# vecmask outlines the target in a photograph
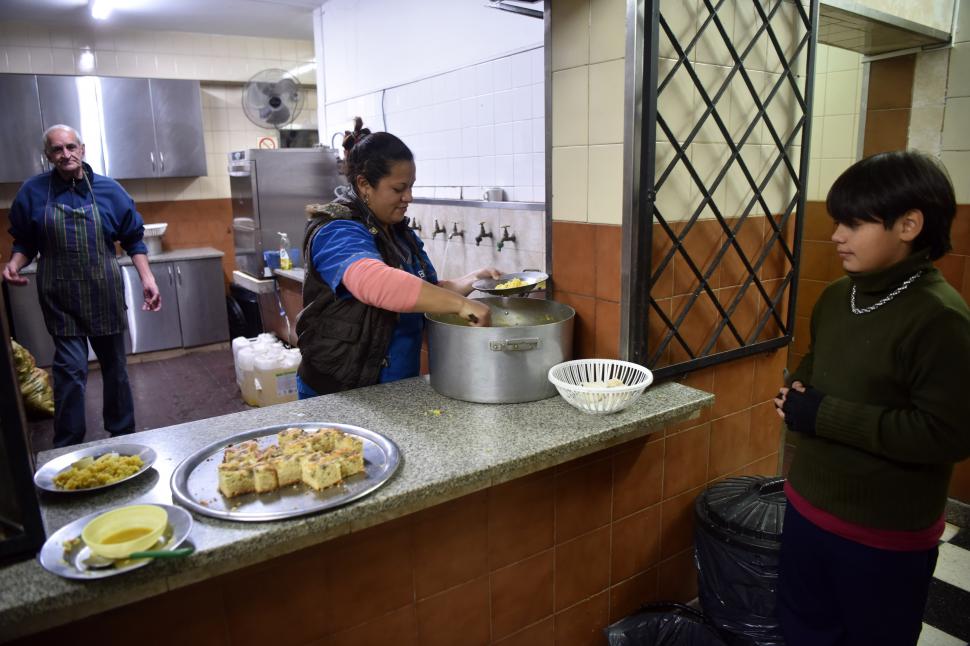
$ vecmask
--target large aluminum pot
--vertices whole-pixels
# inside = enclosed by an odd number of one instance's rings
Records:
[[[461,400],[484,403],[513,403],[541,400],[558,394],[555,388],[548,380],[547,373],[552,366],[572,358],[573,331],[575,312],[571,307],[554,301],[511,297],[490,297],[481,299],[491,307],[492,327],[475,328],[455,315],[426,315],[428,332],[430,384],[438,393]]]

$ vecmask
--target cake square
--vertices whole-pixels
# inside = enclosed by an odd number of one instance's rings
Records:
[[[264,448],[257,451],[255,455],[258,462],[267,462],[271,459],[283,455],[280,447],[274,444],[271,444]]]
[[[218,487],[220,492],[227,497],[233,497],[255,491],[255,484],[253,471],[252,467],[238,466],[232,463],[218,465]]]
[[[262,493],[276,490],[279,486],[277,472],[271,463],[258,463],[253,467],[254,485],[256,493]]]
[[[223,462],[231,462],[243,458],[247,458],[256,453],[260,449],[256,440],[248,440],[238,444],[232,445],[228,445],[224,450]]]
[[[302,481],[318,491],[341,482],[341,469],[338,461],[329,454],[323,453],[314,453],[301,458]]]
[[[280,447],[284,448],[289,444],[302,438],[305,435],[303,429],[296,427],[290,427],[285,429],[277,434],[278,442]]]
[[[303,437],[298,440],[292,441],[282,447],[282,453],[285,455],[304,455],[316,452],[309,437]]]
[[[328,452],[334,450],[336,440],[339,436],[340,432],[332,428],[321,428],[307,434],[309,437],[315,451],[322,452]]]
[[[339,434],[334,443],[334,450],[345,450],[363,452],[363,443],[362,439],[354,435],[338,432]]]
[[[352,451],[344,449],[338,449],[332,453],[340,465],[341,473],[342,477],[348,477],[365,471],[363,455],[362,451]]]
[[[271,458],[270,462],[276,471],[278,486],[281,487],[301,482],[302,477],[301,460],[299,455],[285,455],[274,458]]]

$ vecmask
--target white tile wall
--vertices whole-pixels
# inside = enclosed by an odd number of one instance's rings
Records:
[[[622,92],[610,100],[598,91],[598,75],[606,61],[620,70],[624,53],[618,44],[625,31],[625,15],[618,0],[567,0],[557,4],[552,20],[553,102],[553,219],[600,221],[602,210],[594,214],[596,167],[594,150],[614,137],[598,130],[599,114],[622,114]],[[823,199],[833,179],[856,158],[862,86],[861,56],[821,45],[817,48],[813,133],[808,181],[808,199]],[[782,71],[779,55],[765,34],[751,42],[762,20],[750,3],[723,3],[717,18],[741,51],[748,50],[744,63],[755,91],[763,102]],[[677,139],[685,138],[706,106],[682,67],[672,78],[659,97],[659,109]],[[712,97],[726,78],[730,57],[710,23],[690,56],[707,93]],[[731,156],[722,133],[710,115],[687,153],[698,172],[713,179]],[[751,126],[756,105],[746,82],[737,74],[715,108],[736,141]],[[689,216],[700,202],[699,191],[682,165],[671,174],[658,194],[658,205],[667,218],[678,219]],[[660,6],[673,32],[686,44],[709,13],[703,2],[664,0]],[[762,121],[756,122],[741,152],[747,166],[758,182],[779,154]],[[748,203],[753,192],[737,163],[733,163],[715,194],[724,215],[737,215]],[[801,30],[796,7],[785,2],[771,22],[783,54],[794,53]],[[782,138],[791,131],[800,110],[786,83],[769,106],[769,116]],[[791,179],[781,174],[768,188],[769,208],[779,211],[792,195]],[[662,79],[671,72],[675,50],[662,32],[659,71]],[[674,153],[664,132],[657,128],[657,167],[664,169]],[[804,75],[805,48],[795,70]],[[579,205],[585,195],[588,210],[584,215]],[[797,146],[788,154],[797,161]],[[831,95],[825,90],[831,75]],[[603,44],[613,42],[612,50]]]
[[[970,94],[970,0],[958,0],[953,35],[954,46],[946,49],[918,54],[908,145],[939,156],[948,171],[956,192],[957,202],[963,204],[970,202]]]
[[[96,75],[199,79],[202,83],[202,105],[208,176],[195,178],[133,180],[122,182],[137,202],[148,201],[222,198],[229,196],[226,152],[256,146],[259,137],[275,135],[276,131],[259,128],[245,117],[242,109],[240,81],[248,80],[255,72],[269,68],[292,70],[313,60],[313,42],[309,41],[186,33],[107,29],[96,33],[83,31],[71,32],[45,25],[17,22],[0,22],[0,72],[46,74],[92,74]],[[298,121],[302,127],[315,128],[317,123],[316,106],[315,71],[310,69],[297,76],[305,85],[307,99]],[[0,208],[7,208],[16,192],[17,185],[0,185]],[[85,68],[82,64],[88,51],[93,57],[93,67]]]
[[[518,271],[525,269],[545,269],[545,211],[540,211],[415,203],[409,209],[409,217],[421,227],[419,234],[440,278],[452,279],[484,267],[496,267],[505,272]],[[515,241],[506,243],[500,251],[497,245],[507,224],[509,236],[515,236]],[[484,238],[477,244],[475,239],[482,227],[493,234],[491,238]],[[434,234],[436,222],[447,230],[446,234]],[[464,235],[452,235],[456,229]]]
[[[843,49],[818,44],[816,52],[816,62],[809,174],[807,181],[807,199],[824,201],[831,185],[841,172],[859,158],[860,114],[862,104],[863,80],[862,55]]]
[[[402,138],[414,153],[417,162],[416,197],[480,200],[486,187],[502,187],[509,201],[545,201],[545,177],[544,162],[545,136],[544,53],[542,48],[535,48],[352,99],[328,104],[326,110],[328,127],[337,132],[349,128],[354,116],[360,116],[371,130],[387,130]]]
[[[955,188],[957,202],[963,204],[970,203],[970,126],[966,123],[970,116],[970,97],[949,95],[948,85],[948,95],[945,100],[941,138],[941,160],[946,167]],[[970,73],[968,61],[963,61],[958,64],[957,72],[963,74]],[[964,0],[960,10],[970,10],[970,4]],[[954,73],[951,57],[950,75]]]

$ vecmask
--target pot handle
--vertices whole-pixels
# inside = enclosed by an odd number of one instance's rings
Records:
[[[534,337],[532,338],[509,339],[503,340],[494,340],[489,342],[489,349],[496,352],[509,351],[525,351],[532,350],[538,347],[540,338]]]

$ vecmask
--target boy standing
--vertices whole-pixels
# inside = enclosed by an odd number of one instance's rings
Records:
[[[933,159],[916,152],[883,153],[857,162],[837,179],[829,193],[826,205],[837,226],[832,236],[847,275],[828,286],[812,310],[810,350],[774,402],[798,445],[785,488],[788,499],[781,550],[778,593],[779,616],[788,646],[914,645],[918,640],[929,584],[937,560],[937,543],[945,526],[944,511],[953,464],[970,456],[970,311],[964,301],[931,264],[950,249],[949,229],[956,211],[954,192],[945,173]]]

